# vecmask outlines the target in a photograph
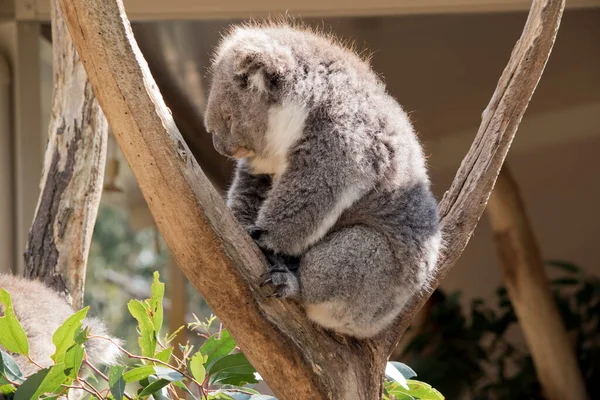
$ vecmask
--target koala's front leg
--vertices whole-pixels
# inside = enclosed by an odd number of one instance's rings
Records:
[[[269,263],[268,271],[262,275],[262,281],[260,286],[262,287],[268,284],[272,286],[275,291],[267,297],[276,297],[280,298],[297,297],[299,293],[299,284],[296,272],[300,263],[300,257],[281,254],[277,254],[271,249],[260,247]],[[261,236],[264,231],[254,227],[250,232],[251,237],[258,242]]]
[[[259,211],[254,234],[256,242],[261,248],[269,250],[276,254],[295,256],[303,254],[307,249],[326,235],[345,209],[351,206],[366,190],[366,177],[347,159],[332,160],[332,150],[325,147],[329,154],[310,154],[290,160],[288,168],[275,185]]]
[[[259,210],[267,195],[271,187],[271,177],[267,175],[256,175],[252,174],[245,160],[241,160],[237,162],[234,178],[231,186],[227,194],[227,204],[240,224],[247,230],[250,231],[254,225],[258,215]]]

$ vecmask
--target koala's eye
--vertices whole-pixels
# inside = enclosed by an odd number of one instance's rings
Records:
[[[223,117],[227,126],[230,130],[231,127],[231,124],[232,118],[231,114],[225,114]]]
[[[249,82],[249,78],[247,74],[243,74],[241,75],[237,75],[235,78],[237,82],[241,89],[246,89],[248,86]]]
[[[277,90],[280,84],[280,77],[276,74],[269,74],[267,77],[267,82],[271,91]]]

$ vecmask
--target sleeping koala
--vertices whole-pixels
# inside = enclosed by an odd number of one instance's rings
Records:
[[[366,62],[330,37],[285,25],[272,24],[234,27],[217,48],[212,65],[212,80],[204,122],[219,153],[237,160],[236,172],[226,201],[238,220],[250,233],[272,264],[263,283],[273,287],[275,297],[299,299],[311,320],[328,329],[359,338],[371,337],[379,333],[395,319],[413,294],[423,288],[436,265],[441,242],[436,200],[432,195],[423,150],[407,116]]]
[[[50,357],[56,350],[52,340],[52,336],[58,327],[70,316],[74,313],[72,307],[54,291],[38,281],[33,281],[9,275],[0,274],[0,288],[7,290],[11,296],[15,315],[23,327],[28,338],[30,357],[44,368],[55,364]],[[92,365],[99,367],[117,364],[119,349],[109,341],[104,339],[90,339],[84,344],[87,356]],[[110,338],[116,343],[120,345],[122,341],[109,335],[107,329],[101,321],[95,318],[86,317],[83,321],[83,327],[90,327],[90,334]],[[19,366],[25,376],[29,376],[38,371],[37,367],[29,362],[24,356],[8,352]],[[82,390],[71,390],[67,399],[72,400],[82,398],[86,393]],[[0,316],[4,316],[4,307],[0,302]],[[1,345],[1,350],[6,351]]]

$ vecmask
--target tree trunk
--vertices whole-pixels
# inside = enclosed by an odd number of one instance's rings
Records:
[[[190,153],[165,105],[133,36],[121,0],[60,0],[62,11],[96,94],[124,154],[134,173],[159,229],[179,266],[228,329],[248,358],[281,400],[311,400],[322,399],[371,400],[381,398],[383,373],[386,359],[413,316],[432,292],[425,291],[414,298],[412,304],[391,328],[374,340],[359,341],[328,333],[309,322],[299,305],[293,302],[267,298],[268,293],[260,288],[260,275],[267,269],[262,254],[235,220]],[[458,259],[481,215],[518,125],[540,77],[552,47],[564,6],[564,1],[535,0],[522,36],[515,48],[484,116],[481,128],[452,186],[440,205],[447,251],[439,258],[439,269],[431,279],[435,286]]]
[[[61,15],[57,0],[53,0],[52,26],[55,88],[48,142],[41,185],[41,191],[25,254],[25,275],[31,279],[38,278],[65,295],[75,308],[82,308],[86,267],[91,239],[101,195],[105,164],[108,124],[94,96],[93,91]]]
[[[501,263],[502,272],[509,296],[530,349],[540,383],[548,400],[570,399],[575,400],[585,400],[587,396],[582,375],[556,305],[550,291],[541,256],[516,183],[506,164],[500,173],[495,187],[490,197],[486,210],[490,221]]]

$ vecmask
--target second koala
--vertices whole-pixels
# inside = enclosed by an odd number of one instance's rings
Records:
[[[407,116],[366,62],[332,38],[282,24],[235,27],[223,40],[216,51],[212,68],[212,80],[205,118],[207,130],[212,134],[215,147],[220,153],[238,160],[234,179],[227,197],[227,203],[237,218],[274,262],[264,281],[272,286],[277,297],[294,297],[303,304],[309,318],[327,329],[360,338],[375,336],[395,319],[413,294],[423,288],[437,261],[441,239],[436,201],[431,192],[423,151]],[[279,255],[298,264],[277,262]]]

